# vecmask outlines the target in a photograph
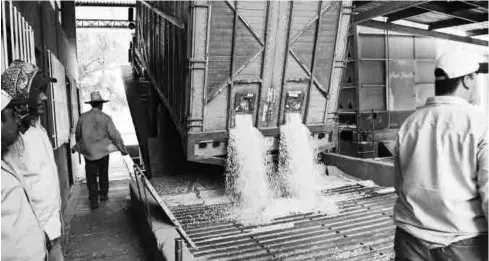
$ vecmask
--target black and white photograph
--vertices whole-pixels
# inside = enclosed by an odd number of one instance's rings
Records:
[[[415,261],[488,261],[489,155],[489,0],[397,1],[317,0],[0,0],[1,6],[1,242],[1,261]]]

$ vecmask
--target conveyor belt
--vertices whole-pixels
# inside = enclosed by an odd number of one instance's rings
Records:
[[[273,220],[270,224],[262,226],[246,226],[228,219],[224,213],[232,206],[228,204],[200,205],[191,205],[172,207],[172,212],[188,235],[198,248],[189,248],[196,259],[203,260],[350,260],[393,260],[393,240],[395,227],[392,218],[392,210],[396,195],[392,192],[382,192],[382,187],[366,187],[356,184],[324,191],[325,196],[332,195],[341,196],[346,199],[339,202],[340,213],[334,216],[318,213],[307,213],[286,216]]]

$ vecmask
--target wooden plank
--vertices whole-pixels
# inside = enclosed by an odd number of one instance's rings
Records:
[[[475,36],[485,35],[489,34],[489,29],[487,28],[483,28],[485,29],[478,29],[470,30],[466,32],[468,34],[466,35],[472,37]]]
[[[350,25],[351,10],[353,1],[347,0],[349,1],[343,0],[339,12],[338,20],[337,34],[335,42],[333,63],[328,92],[326,97],[327,99],[327,104],[325,109],[323,118],[323,122],[326,122],[327,114],[337,111],[338,107],[338,99],[340,90],[341,80],[343,77],[343,73],[345,73],[345,65],[344,60],[346,60],[347,47],[348,41],[348,36]],[[358,106],[356,102],[354,108]]]
[[[159,85],[156,79],[148,69],[142,65],[143,67],[143,72],[144,70],[148,79],[151,83],[153,88],[156,92],[165,106],[172,119],[176,126],[181,137],[185,137],[186,133],[182,127],[182,125],[178,123],[178,118],[175,112],[171,106],[168,100],[161,89],[160,90]],[[141,59],[141,55],[137,49],[135,53],[138,59]]]
[[[188,109],[190,113],[187,119],[188,123],[187,125],[189,132],[198,132],[203,131],[203,119],[205,112],[205,90],[208,81],[207,70],[209,62],[208,60],[210,33],[211,9],[210,3],[207,1],[197,1],[191,5],[191,35],[191,41],[192,39],[190,56],[192,60],[205,61],[205,67],[201,69],[195,67],[190,70],[189,83],[189,105]]]
[[[226,0],[226,2],[234,12],[236,12],[237,19],[241,20],[245,26],[246,26],[253,36],[260,44],[261,46],[265,46],[263,42],[257,34],[244,18],[238,13],[237,3],[234,4],[234,5],[228,0]],[[237,23],[237,21],[234,22]]]
[[[24,20],[25,25],[25,29],[24,33],[26,41],[26,47],[25,45],[26,54],[25,52],[26,60],[30,63],[32,63],[31,58],[31,54],[30,56],[31,51],[30,50],[32,38],[31,40],[30,35],[30,28],[29,24],[25,21]]]
[[[2,72],[8,68],[9,64],[8,46],[7,43],[7,32],[6,25],[7,21],[6,12],[6,1],[1,1],[2,17],[1,16],[2,30],[2,35],[1,33],[2,41],[2,59],[3,63]]]
[[[268,3],[267,22],[266,20],[267,25],[265,33],[265,46],[263,63],[262,70],[262,83],[261,90],[259,94],[259,105],[258,112],[259,116],[258,125],[260,127],[266,127],[270,108],[269,108],[271,101],[270,91],[270,87],[272,82],[272,77],[273,71],[269,68],[273,68],[276,40],[275,35],[277,28],[278,24],[279,1],[269,1]]]
[[[275,49],[274,61],[273,72],[271,76],[272,78],[270,89],[269,112],[269,116],[267,124],[269,126],[276,126],[280,116],[280,112],[278,109],[280,105],[281,96],[280,98],[281,90],[285,87],[281,85],[284,77],[283,72],[283,67],[286,62],[285,57],[287,52],[285,43],[289,40],[285,37],[287,37],[288,27],[287,29],[288,23],[287,18],[289,17],[288,13],[289,9],[290,1],[280,1],[279,14],[277,28],[275,36],[276,40]]]
[[[415,8],[410,8],[406,9],[393,13],[389,15],[388,16],[387,22],[391,22],[405,19],[411,17],[415,16],[429,12],[428,10],[417,8],[413,7]]]
[[[318,7],[318,16],[316,30],[314,39],[313,52],[311,71],[311,73],[310,78],[305,97],[304,106],[303,122],[306,123],[307,121],[308,115],[311,99],[310,94],[311,96],[311,88],[313,84],[314,72],[315,74],[316,66],[316,62],[317,52],[316,54],[319,37],[319,33],[321,32],[322,28],[322,16],[321,7],[323,2],[319,0]],[[331,3],[329,3],[329,6],[331,6]]]
[[[369,21],[362,23],[362,26],[383,30],[387,30],[405,33],[410,34],[425,36],[442,39],[449,40],[466,43],[477,45],[488,46],[489,42],[483,40],[460,36],[444,33],[434,31],[430,31],[411,27],[394,24],[375,21]]]
[[[288,69],[290,46],[290,35],[291,31],[293,14],[294,6],[294,1],[290,1],[288,23],[287,29],[286,44],[285,49],[286,51],[284,59],[283,73],[280,96],[279,109],[278,108],[279,115],[277,125],[279,126],[283,124],[284,123],[285,115],[285,111],[284,107],[285,99],[285,94],[284,90],[286,89],[287,69]]]
[[[306,67],[303,63],[301,63],[299,59],[293,50],[289,50],[290,54],[297,62],[307,75],[309,78],[312,75],[310,71]],[[320,83],[317,79],[317,78],[313,76],[313,81],[317,84],[319,89],[323,90],[325,89]]]
[[[469,19],[465,19],[457,18],[435,22],[429,24],[429,30],[433,30],[462,25],[487,21],[487,14],[483,14],[475,15],[471,15],[466,17],[471,17],[469,21]]]
[[[25,61],[24,50],[24,43],[23,28],[24,24],[23,23],[23,18],[20,12],[18,12],[17,15],[17,21],[18,27],[17,31],[19,43],[19,58],[24,61]]]
[[[475,7],[483,9],[487,12],[488,10],[488,1],[460,1],[466,4],[471,5]]]
[[[184,29],[185,28],[185,24],[181,21],[174,17],[170,15],[158,8],[157,8],[150,4],[145,0],[139,0],[140,2],[152,11],[171,23],[176,26],[180,28],[180,29]]]
[[[236,51],[237,26],[238,22],[238,2],[239,1],[235,0],[234,3],[235,8],[230,4],[228,0],[225,1],[231,6],[231,8],[234,12],[234,19],[232,35],[233,35],[231,46],[231,55],[230,72],[229,70],[230,77],[230,81],[228,85],[227,109],[226,130],[232,128],[234,124],[231,122],[232,118],[233,110],[232,98],[233,98],[232,92],[234,87],[234,67]]]
[[[433,3],[429,3],[417,6],[418,9],[426,10],[427,11],[436,13],[453,18],[455,18],[463,20],[470,22],[479,22],[483,21],[484,17],[487,21],[487,15],[475,15],[472,13],[470,13],[465,10],[470,8],[470,6],[466,6],[462,7],[465,9],[460,9],[461,7],[457,8],[453,11],[451,11],[455,9],[449,4],[447,4],[443,6],[436,3],[437,2],[431,2]]]
[[[425,1],[392,1],[366,11],[353,16],[352,24],[357,24],[362,23],[376,17],[383,16],[409,8],[422,4],[427,2]]]
[[[20,25],[21,29],[19,33],[20,33],[21,39],[21,43],[22,43],[21,47],[22,51],[22,54],[24,61],[27,61],[27,53],[26,51],[27,41],[25,33],[26,28],[25,25],[26,25],[24,17],[21,14],[20,16]]]
[[[13,35],[12,40],[13,38],[12,44],[13,42],[13,49],[12,47],[13,53],[13,60],[18,59],[20,58],[19,51],[19,46],[18,27],[18,15],[17,8],[12,4],[14,3],[10,2],[12,7],[13,7],[11,11],[12,11],[11,28],[11,32],[13,32]]]
[[[32,27],[30,27],[30,32],[29,30],[31,41],[31,59],[32,63],[37,64],[37,61],[35,53],[35,40],[34,33]]]

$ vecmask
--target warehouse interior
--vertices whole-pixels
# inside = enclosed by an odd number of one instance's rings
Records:
[[[2,73],[14,58],[32,62],[62,81],[52,84],[49,95],[51,102],[43,124],[51,137],[60,179],[66,231],[64,243],[66,260],[334,260],[394,260],[393,244],[394,240],[393,206],[397,197],[394,188],[393,143],[398,130],[407,117],[434,95],[434,69],[439,56],[448,50],[461,49],[477,52],[486,63],[489,58],[488,1],[216,1],[76,0],[72,1],[2,1]],[[238,115],[250,114],[251,126],[263,134],[268,161],[279,164],[281,128],[290,112],[298,113],[317,151],[314,157],[324,168],[325,186],[321,193],[326,197],[337,197],[341,215],[308,212],[283,215],[266,224],[250,225],[228,217],[233,204],[224,199],[231,129],[235,129]],[[78,82],[77,29],[129,30],[132,37],[126,54],[128,65],[120,68],[127,103],[138,144],[131,148],[130,156],[120,158],[124,180],[113,181],[114,201],[98,212],[88,210],[86,185],[77,181],[76,177],[85,175],[83,155],[69,153],[75,141],[74,127],[84,109]],[[473,104],[489,113],[488,74],[479,75],[479,99]],[[95,8],[112,11],[100,17],[76,17],[76,11],[83,9]]]

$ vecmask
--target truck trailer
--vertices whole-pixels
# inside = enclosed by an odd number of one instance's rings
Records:
[[[319,150],[331,150],[336,146],[338,134],[336,117],[339,86],[345,64],[345,53],[353,1],[160,1],[138,1],[136,5],[137,25],[131,50],[132,64],[136,75],[151,83],[154,96],[158,96],[177,131],[187,161],[223,165],[225,160],[228,132],[234,125],[234,118],[237,111],[252,114],[253,125],[260,130],[266,139],[268,150],[272,153],[278,149],[279,126],[284,123],[286,112],[293,111],[300,112],[303,122],[309,129]]]

